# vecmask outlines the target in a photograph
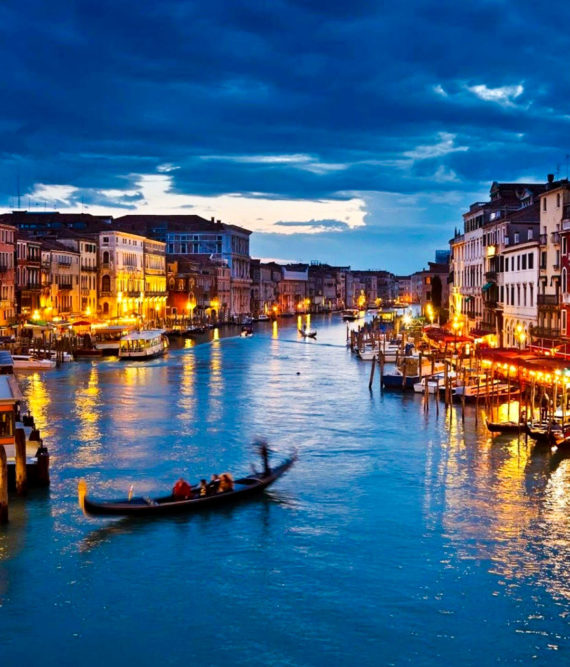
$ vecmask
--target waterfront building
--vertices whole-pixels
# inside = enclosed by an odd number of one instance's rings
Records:
[[[414,273],[410,278],[411,286],[411,294],[412,302],[420,305],[421,314],[432,323],[437,322],[441,324],[446,323],[448,316],[449,290],[448,288],[449,264],[440,264],[433,262],[428,262],[428,268]]]
[[[79,286],[80,264],[80,253],[57,241],[49,240],[43,240],[41,246],[41,262],[42,292],[40,298],[40,318],[48,321],[52,320],[67,319],[73,315],[80,315],[80,290]]]
[[[107,319],[131,316],[142,317],[142,301],[144,297],[145,276],[144,271],[144,245],[145,239],[141,236],[120,231],[109,230],[99,233],[99,296],[98,311],[101,317]]]
[[[5,224],[0,224],[0,327],[4,327],[14,322],[16,315],[15,274],[15,238],[16,230],[13,226]]]
[[[262,262],[258,259],[251,259],[251,267],[252,291],[251,312],[254,316],[265,315],[269,316],[275,312],[278,308],[279,303],[278,296],[279,286],[282,276],[281,267],[274,262]]]
[[[116,228],[138,234],[164,242],[168,255],[206,255],[214,260],[222,260],[230,270],[231,280],[228,307],[230,316],[237,316],[249,313],[251,306],[251,290],[249,240],[251,234],[249,230],[213,219],[208,220],[196,215],[127,215],[116,219],[113,224]]]
[[[519,243],[530,228],[534,230],[536,223],[536,199],[546,186],[541,184],[529,183],[502,183],[494,182],[491,187],[489,201],[475,202],[463,216],[463,231],[456,230],[454,237],[450,242],[451,250],[451,273],[452,287],[450,297],[450,311],[453,318],[460,323],[462,333],[471,333],[479,337],[490,336],[489,341],[499,344],[502,333],[502,307],[499,297],[499,287],[500,259],[503,248],[515,239],[515,234],[519,234]]]
[[[298,312],[306,312],[309,308],[309,303],[305,301],[307,299],[308,271],[308,266],[301,264],[293,264],[281,267],[282,274],[278,290],[278,310],[280,314],[292,314]]]
[[[393,300],[398,303],[409,304],[413,303],[412,296],[412,281],[411,276],[394,276],[394,283]]]
[[[567,179],[556,181],[551,173],[548,177],[546,189],[540,196],[540,256],[538,297],[538,319],[537,326],[532,329],[532,345],[548,350],[560,342],[561,332],[561,311],[560,307],[561,281],[561,234],[566,206],[570,204],[570,185]]]
[[[40,309],[41,283],[41,241],[30,238],[25,232],[18,232],[16,244],[16,279],[15,283],[16,297],[16,308],[18,317],[23,320],[31,319],[35,313],[39,316]]]
[[[141,312],[142,316],[145,321],[157,321],[165,315],[167,299],[166,272],[166,244],[162,242],[145,238],[143,242],[144,264],[144,292],[141,296]]]
[[[310,300],[310,308],[312,312],[329,312],[342,309],[344,307],[345,277],[348,267],[333,267],[313,260],[309,266],[308,279],[308,297]]]
[[[186,317],[199,322],[220,322],[227,321],[229,317],[230,287],[231,279],[229,267],[221,260],[212,260],[209,256],[197,255],[192,256],[184,255],[169,255],[167,262],[167,272],[168,290],[167,313],[174,318]]]
[[[526,343],[530,341],[530,331],[537,321],[537,291],[539,267],[539,244],[538,239],[529,238],[506,246],[500,256],[497,291],[498,295],[498,304],[502,311],[502,336],[499,340],[499,346],[516,347],[525,347]]]
[[[356,305],[359,307],[373,307],[377,305],[378,293],[378,271],[353,271],[353,276],[357,279],[360,284],[360,294]]]
[[[98,303],[98,293],[97,289],[98,275],[98,240],[96,236],[90,237],[71,235],[66,231],[64,236],[58,239],[60,243],[78,252],[80,257],[79,266],[79,285],[80,299],[79,308],[83,316],[89,317],[97,315]]]

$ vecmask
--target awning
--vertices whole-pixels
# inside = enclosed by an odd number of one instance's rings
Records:
[[[491,282],[488,282],[482,287],[482,291],[487,291],[492,287],[493,287],[495,283]]]
[[[469,332],[471,336],[476,337],[484,337],[489,335],[493,335],[495,333],[494,331],[490,331],[486,329],[481,328],[477,328],[475,329],[474,329]]]

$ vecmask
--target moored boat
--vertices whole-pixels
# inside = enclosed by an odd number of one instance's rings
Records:
[[[120,359],[127,359],[142,360],[151,359],[165,354],[169,346],[168,339],[162,330],[147,330],[143,331],[130,333],[122,337],[120,341],[119,356]]]
[[[486,424],[489,431],[493,433],[510,434],[526,433],[527,429],[527,425],[525,423],[521,422],[508,421],[504,422],[494,422],[487,420]]]
[[[288,470],[296,460],[297,456],[294,452],[290,457],[274,468],[269,468],[267,472],[254,474],[235,480],[233,490],[200,497],[197,492],[197,485],[192,487],[193,497],[183,498],[178,498],[170,494],[154,498],[140,497],[141,496],[111,501],[95,501],[87,496],[87,488],[83,479],[79,484],[78,488],[80,505],[85,513],[89,515],[108,516],[162,516],[174,514],[190,513],[204,509],[221,507],[230,504],[236,503],[261,493],[272,484]]]
[[[356,309],[347,309],[343,311],[342,312],[342,319],[345,321],[355,321],[359,316],[359,311]]]
[[[42,359],[32,355],[12,355],[14,370],[48,370],[56,367],[56,361],[53,359]]]

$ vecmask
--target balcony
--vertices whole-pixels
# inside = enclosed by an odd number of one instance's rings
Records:
[[[489,282],[496,282],[497,280],[497,272],[495,271],[489,271],[485,273],[485,279]]]
[[[96,266],[88,265],[81,264],[81,271],[86,272],[95,272],[97,271],[97,267]]]
[[[12,267],[5,265],[0,265],[0,273],[5,273],[13,269],[12,268]]]
[[[81,295],[84,296],[89,296],[90,294],[90,290],[91,289],[82,287],[81,290]]]
[[[556,338],[560,336],[560,327],[540,327],[536,326],[530,328],[531,335],[535,338]]]
[[[560,233],[557,231],[555,231],[551,233],[551,243],[556,244],[560,244]]]
[[[73,283],[71,282],[61,282],[57,284],[58,288],[58,290],[62,291],[65,290],[69,290],[73,289]]]
[[[537,306],[559,306],[559,294],[537,294]]]
[[[540,233],[539,238],[540,245],[547,245],[547,234],[541,234]]]
[[[24,285],[25,289],[29,289],[34,290],[39,289],[41,288],[41,284],[39,282],[35,282],[29,281]]]
[[[104,297],[108,297],[112,296],[112,292],[109,290],[100,290],[99,292],[99,296]]]

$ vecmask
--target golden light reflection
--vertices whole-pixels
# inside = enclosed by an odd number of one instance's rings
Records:
[[[42,433],[42,437],[49,435],[49,423],[47,416],[51,402],[50,392],[48,392],[44,378],[41,373],[35,372],[26,377],[27,383],[27,387],[22,386],[29,411],[33,416],[37,427]]]
[[[213,340],[217,341],[218,340],[220,339],[219,330],[216,326],[213,331]]]
[[[276,320],[274,320],[272,326],[272,338],[277,339],[278,337],[278,324]]]
[[[80,424],[79,440],[80,444],[75,453],[76,462],[83,466],[101,463],[102,459],[101,443],[102,435],[99,426],[99,422],[101,414],[99,380],[97,368],[93,366],[90,372],[86,387],[75,392],[75,405]]]

